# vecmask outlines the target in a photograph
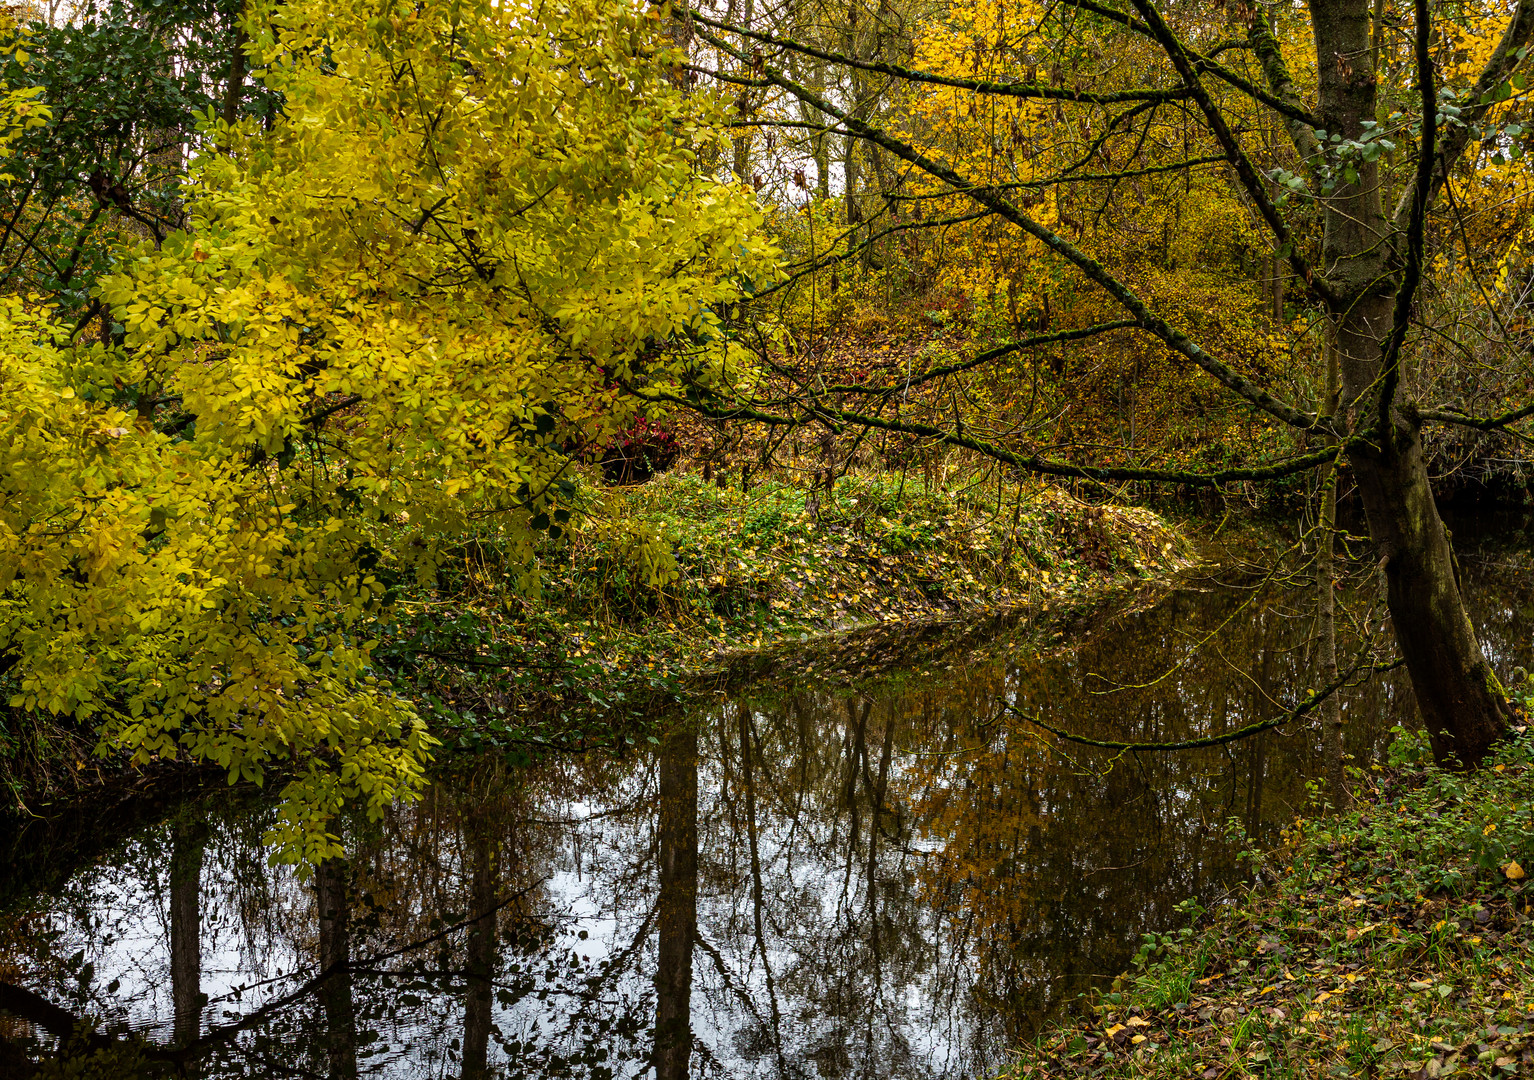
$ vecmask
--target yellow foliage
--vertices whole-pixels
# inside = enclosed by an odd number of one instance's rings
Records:
[[[261,780],[275,766],[286,781],[282,818],[273,835],[283,858],[320,860],[338,849],[327,822],[345,804],[361,801],[372,813],[419,788],[433,739],[371,661],[400,574],[431,582],[442,540],[471,526],[529,567],[535,537],[571,526],[573,455],[627,427],[656,394],[715,384],[742,365],[715,312],[776,272],[751,198],[695,168],[712,141],[710,102],[685,96],[664,79],[656,22],[622,0],[572,0],[556,5],[449,0],[377,5],[299,1],[259,9],[247,18],[251,64],[285,103],[277,124],[208,122],[209,147],[193,168],[189,230],[130,252],[100,292],[126,333],[122,350],[80,343],[12,297],[0,307],[0,654],[16,657],[14,707],[62,713],[99,726],[102,752],[123,751],[139,762],[181,754],[220,765],[232,780]],[[664,557],[642,536],[634,552],[663,577]]]

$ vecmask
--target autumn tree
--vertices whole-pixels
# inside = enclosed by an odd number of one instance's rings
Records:
[[[284,105],[277,121],[208,115],[186,200],[187,225],[118,252],[96,295],[121,331],[106,342],[46,306],[7,299],[0,328],[0,666],[14,723],[31,712],[61,716],[101,732],[101,749],[142,762],[184,754],[257,782],[275,767],[286,784],[282,822],[273,834],[287,856],[321,861],[338,849],[326,823],[342,804],[361,801],[374,811],[417,788],[433,741],[412,703],[392,689],[373,658],[379,635],[409,588],[427,588],[470,530],[533,588],[533,546],[581,523],[571,515],[577,458],[683,384],[714,386],[738,360],[716,311],[774,272],[753,204],[739,187],[710,181],[694,165],[719,139],[710,104],[673,86],[660,19],[621,2],[582,0],[550,6],[456,1],[339,7],[300,2],[252,8],[244,21],[248,67]]]
[[[243,6],[230,0],[186,0],[173,4],[134,3],[130,0],[91,1],[77,6],[67,20],[36,19],[23,25],[26,47],[23,58],[9,57],[2,76],[8,86],[36,88],[48,105],[46,123],[29,131],[11,147],[6,168],[13,181],[0,194],[0,290],[46,298],[60,316],[93,324],[99,334],[113,331],[95,291],[100,277],[112,271],[115,247],[185,226],[180,186],[199,147],[198,116],[217,112],[232,120],[247,112],[271,117],[276,103],[271,91],[246,79],[239,21]]]
[[[820,424],[899,432],[969,449],[1020,471],[1049,476],[1201,486],[1279,480],[1339,461],[1355,480],[1385,582],[1393,629],[1437,756],[1473,765],[1504,730],[1509,707],[1470,624],[1424,458],[1424,432],[1446,426],[1484,432],[1514,430],[1529,418],[1527,360],[1516,328],[1506,326],[1487,343],[1503,373],[1491,395],[1476,357],[1456,357],[1453,381],[1421,379],[1413,364],[1440,328],[1421,325],[1426,280],[1453,273],[1451,215],[1484,176],[1506,183],[1499,170],[1521,147],[1521,99],[1534,6],[1493,3],[1474,9],[1418,1],[1407,10],[1361,0],[1206,9],[1135,0],[1120,6],[1095,0],[1064,0],[1059,5],[950,3],[928,32],[953,46],[871,58],[696,12],[700,40],[723,57],[752,62],[750,76],[720,70],[718,78],[756,87],[772,100],[804,107],[900,163],[906,205],[945,229],[976,219],[1019,249],[1023,273],[1052,275],[1076,293],[1075,311],[1051,326],[1019,326],[989,349],[953,362],[848,381],[787,380],[787,390],[748,401],[713,399],[707,408],[771,425]],[[1247,448],[1246,459],[1211,467],[1162,447],[1123,448],[1115,461],[1092,448],[962,410],[917,417],[908,406],[914,390],[1073,342],[1115,339],[1237,406],[1259,428],[1288,434]],[[1118,236],[1145,235],[1155,204],[1114,195],[1166,174],[1221,198],[1259,247],[1281,259],[1287,282],[1275,314],[1289,301],[1314,328],[1309,362],[1290,349],[1237,347],[1188,305],[1176,284],[1137,272],[1114,249],[1114,232],[1091,228],[1066,207],[1119,216]],[[904,96],[913,106],[871,117],[845,96],[818,90],[792,74],[805,57],[880,81],[887,99]],[[1340,383],[1334,408],[1317,376],[1334,342]],[[1268,270],[1261,312],[1273,311],[1277,275]],[[1518,225],[1493,240],[1506,254]],[[954,114],[981,122],[955,126]]]

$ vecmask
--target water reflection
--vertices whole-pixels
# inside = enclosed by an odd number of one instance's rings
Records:
[[[499,950],[496,913],[500,905],[502,844],[495,830],[496,819],[492,805],[482,804],[465,816],[465,831],[469,852],[469,911],[473,914],[467,932],[462,1076],[467,1080],[482,1080],[488,1076],[488,1052],[494,994],[494,980]]]
[[[323,1004],[324,1028],[328,1073],[331,1080],[353,1080],[357,1075],[357,1034],[350,962],[350,866],[345,859],[331,858],[320,864],[314,871],[318,940],[318,962],[321,973],[318,994]]]
[[[200,928],[201,875],[207,831],[204,823],[182,819],[172,827],[172,845],[168,871],[169,883],[169,942],[173,1011],[173,1036],[176,1044],[186,1046],[199,1037],[202,1006],[201,981]]]
[[[1233,818],[1261,839],[1304,806],[1306,778],[1324,775],[1320,733],[1302,725],[1200,752],[1118,756],[1052,750],[1001,701],[1084,735],[1153,741],[1222,732],[1268,714],[1307,682],[1309,621],[1302,599],[1264,592],[1200,651],[1195,643],[1250,599],[1241,589],[1178,592],[1068,648],[995,660],[948,655],[877,696],[823,688],[761,700],[723,700],[705,714],[679,718],[657,746],[514,771],[495,761],[462,763],[420,802],[376,823],[347,823],[347,858],[322,864],[308,881],[266,862],[260,843],[271,813],[259,799],[212,792],[99,851],[65,879],[23,860],[0,931],[0,977],[100,1023],[105,1036],[141,1032],[161,1055],[146,1068],[204,1077],[713,1077],[954,1077],[988,1073],[1047,1016],[1125,965],[1141,932],[1175,924],[1180,900],[1215,903],[1241,876],[1223,826]],[[1498,665],[1529,664],[1530,582],[1511,555],[1466,562],[1466,579]],[[1364,764],[1404,709],[1399,682],[1385,680],[1349,697],[1349,748]],[[13,1073],[55,1049],[46,1025],[1,1019]],[[54,843],[43,822],[8,842],[22,850]]]
[[[658,892],[657,903],[658,945],[654,980],[656,996],[653,1063],[657,1080],[686,1080],[692,1052],[691,1003],[694,943],[698,935],[698,736],[692,724],[684,723],[666,736],[658,759]]]

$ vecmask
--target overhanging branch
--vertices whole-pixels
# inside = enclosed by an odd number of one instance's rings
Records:
[[[1093,739],[1064,731],[1022,711],[1009,702],[1001,703],[1008,711],[1066,741],[1096,748],[1124,751],[1174,751],[1214,747],[1243,739],[1287,724],[1311,712],[1334,693],[1343,688],[1363,665],[1357,665],[1319,692],[1277,717],[1254,723],[1224,734],[1180,741],[1159,743]],[[1403,666],[1404,658],[1389,663],[1369,666],[1370,674],[1376,674]]]
[[[799,415],[766,412],[752,404],[723,402],[717,404],[660,392],[651,399],[685,407],[712,419],[748,421],[773,426],[801,426],[815,422],[857,426],[917,436],[948,445],[965,448],[1026,473],[1109,483],[1142,482],[1216,488],[1226,483],[1267,481],[1297,474],[1333,461],[1349,448],[1369,442],[1373,432],[1360,433],[1322,449],[1269,464],[1208,471],[1127,467],[1087,466],[1034,455],[1019,454],[986,440],[931,425],[846,410],[815,402],[807,403]]]

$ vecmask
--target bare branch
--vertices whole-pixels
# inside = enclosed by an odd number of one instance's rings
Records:
[[[752,294],[751,300],[756,301],[792,286],[806,276],[830,266],[852,259],[881,239],[896,233],[921,229],[940,228],[991,217],[991,211],[982,209],[968,214],[949,217],[903,222],[887,226],[845,251],[811,260],[806,266],[779,282]],[[848,230],[836,239],[837,243],[854,234],[857,230]]]
[[[1298,276],[1328,301],[1334,298],[1329,284],[1316,276],[1294,242],[1287,225],[1268,193],[1267,187],[1229,127],[1222,111],[1213,101],[1199,79],[1197,71],[1186,48],[1172,31],[1151,0],[1131,0],[1144,19],[1152,35],[1168,56],[1204,115],[1211,131],[1229,159],[1242,185],[1282,247],[1288,249],[1288,262]]]
[[[883,387],[871,387],[864,385],[838,385],[826,387],[822,393],[851,393],[884,396],[901,393],[939,378],[969,370],[1009,354],[1042,345],[1081,340],[1114,330],[1139,328],[1136,320],[1119,320],[1086,327],[1033,336],[1006,343],[983,352],[967,360],[918,373]]]
[[[1292,102],[1271,94],[1215,61],[1208,55],[1189,50],[1189,56],[1199,74],[1210,74],[1257,101],[1267,105],[1291,120],[1306,124],[1313,128],[1322,127],[1319,121],[1296,101]],[[1067,5],[1091,12],[1117,22],[1138,33],[1151,37],[1155,36],[1149,26],[1125,12],[1088,0],[1062,0]]]
[[[1291,105],[1298,113],[1303,110],[1298,90],[1285,64],[1277,41],[1268,25],[1265,13],[1259,8],[1254,11],[1248,26],[1248,38],[1270,87],[1279,99]],[[1322,151],[1315,132],[1319,125],[1296,119],[1293,113],[1282,113],[1293,144],[1302,158],[1309,162],[1314,161]]]
[[[1388,441],[1394,437],[1390,416],[1400,376],[1400,355],[1410,321],[1411,307],[1420,283],[1425,246],[1426,209],[1432,194],[1433,175],[1436,167],[1437,97],[1434,67],[1431,52],[1431,17],[1427,0],[1414,0],[1416,25],[1415,48],[1418,86],[1422,108],[1420,150],[1405,231],[1406,257],[1395,299],[1392,328],[1383,350],[1377,417],[1381,438]]]
[[[1064,100],[1094,104],[1108,104],[1144,101],[1172,101],[1186,97],[1186,90],[1179,88],[1147,88],[1098,94],[1085,91],[1027,83],[1002,82],[945,76],[882,61],[861,60],[848,55],[739,26],[722,20],[712,19],[693,10],[689,16],[695,21],[719,30],[849,68],[884,74],[914,82],[965,89],[984,94],[1036,99]],[[727,81],[738,82],[737,77]]]
[[[965,448],[1027,473],[1104,482],[1139,482],[1179,484],[1197,487],[1216,487],[1228,483],[1272,480],[1294,475],[1334,460],[1350,447],[1366,443],[1373,435],[1367,431],[1319,450],[1269,464],[1204,472],[1171,469],[1083,466],[1035,455],[1027,456],[1012,452],[992,442],[927,424],[899,420],[831,407],[819,402],[808,403],[800,415],[766,413],[748,404],[725,402],[717,405],[698,399],[657,392],[652,398],[691,409],[712,419],[749,421],[774,426],[799,426],[815,422],[851,425],[925,437],[947,445]]]
[[[1066,741],[1098,748],[1135,752],[1142,751],[1173,751],[1213,747],[1243,739],[1286,724],[1309,713],[1347,683],[1357,672],[1361,665],[1355,665],[1352,669],[1321,691],[1277,717],[1254,723],[1221,735],[1165,743],[1131,742],[1112,740],[1099,740],[1068,733],[1024,712],[1008,702],[1001,703],[1008,711]],[[1403,665],[1405,659],[1398,659],[1389,663],[1372,665],[1368,669],[1371,674],[1392,670]]]
[[[762,65],[763,76],[826,115],[833,117],[861,138],[870,141],[937,178],[1019,227],[1069,262],[1108,293],[1133,316],[1141,328],[1149,332],[1253,406],[1288,425],[1301,430],[1316,429],[1319,417],[1283,402],[1213,356],[1150,309],[1143,300],[1096,261],[1056,233],[1040,224],[990,186],[974,185],[952,169],[930,159],[910,145],[833,105],[830,101],[771,66]],[[699,37],[740,60],[746,59],[725,41],[708,31],[698,30]]]

